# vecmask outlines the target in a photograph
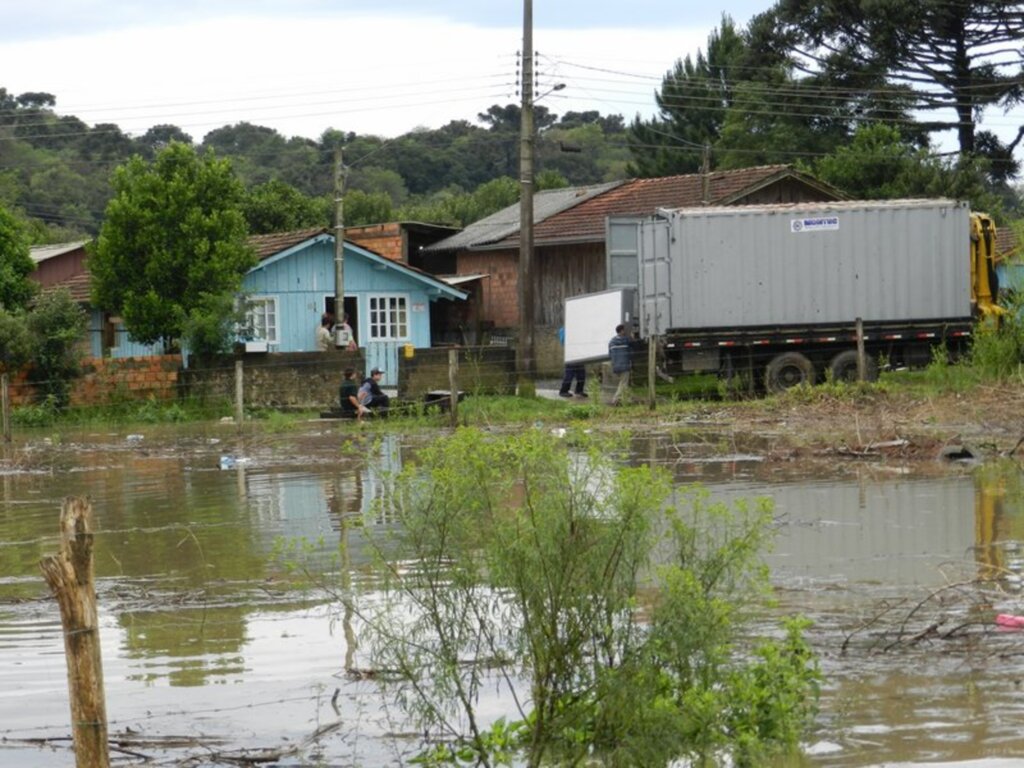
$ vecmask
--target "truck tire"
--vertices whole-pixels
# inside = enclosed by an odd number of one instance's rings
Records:
[[[765,390],[770,393],[778,393],[801,384],[814,385],[816,378],[814,364],[804,355],[798,352],[785,352],[774,357],[767,365],[765,371]]]
[[[829,366],[830,377],[833,382],[841,382],[852,383],[858,380],[857,350],[845,350],[835,355],[830,361]],[[869,355],[865,358],[865,381],[874,382],[878,377],[878,367],[875,359]]]

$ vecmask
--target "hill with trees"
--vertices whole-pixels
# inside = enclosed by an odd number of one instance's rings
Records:
[[[946,0],[920,0],[911,19],[898,3],[880,2],[865,10],[834,0],[780,0],[741,29],[726,15],[700,52],[674,62],[662,79],[653,116],[601,115],[598,111],[553,113],[541,105],[535,109],[537,188],[776,163],[791,163],[857,197],[955,196],[1003,218],[1020,216],[1019,164],[1013,155],[1024,135],[1023,125],[1013,140],[1002,140],[981,124],[987,113],[1024,101],[1022,54],[1014,42],[1024,38],[1024,18],[1013,3],[951,3]],[[285,136],[271,128],[243,122],[214,129],[197,141],[175,125],[156,125],[140,136],[129,136],[113,123],[89,125],[77,117],[58,114],[56,95],[39,92],[12,94],[0,87],[0,204],[21,218],[32,243],[59,242],[99,232],[115,170],[136,155],[149,162],[173,141],[229,161],[244,190],[242,209],[252,234],[332,223],[335,151],[342,148],[346,170],[345,221],[352,226],[400,218],[461,226],[517,201],[520,106],[493,104],[473,122],[459,120],[389,138],[327,128],[318,139]],[[955,135],[957,150],[944,152],[938,138],[942,131]]]

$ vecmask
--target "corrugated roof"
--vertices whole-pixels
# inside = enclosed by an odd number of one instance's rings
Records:
[[[72,242],[34,246],[30,247],[30,255],[34,263],[38,264],[42,262],[55,257],[81,248],[91,241],[87,239]]]
[[[452,275],[438,276],[439,279],[449,285],[456,286],[490,277],[485,273],[474,273],[476,274],[458,275]]]
[[[283,251],[323,234],[329,234],[327,229],[320,227],[285,232],[250,236],[248,240],[249,245],[253,247],[261,261]]]
[[[520,205],[516,203],[468,226],[460,232],[424,248],[422,252],[435,252],[471,249],[500,241],[518,232],[520,225]],[[534,195],[533,220],[535,225],[549,218],[619,186],[624,182],[618,181],[601,184],[540,191]]]

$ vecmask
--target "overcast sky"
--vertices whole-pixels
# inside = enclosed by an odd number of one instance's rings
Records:
[[[275,128],[285,135],[318,138],[327,127],[391,137],[420,126],[436,128],[453,119],[473,119],[493,104],[518,103],[516,55],[522,44],[522,0],[151,0],[0,0],[0,85],[13,94],[38,90],[56,95],[58,113],[76,115],[90,124],[114,123],[134,135],[162,122],[180,126],[198,141],[211,129],[243,121]],[[707,37],[720,21],[725,5],[660,0],[632,0],[624,4],[588,0],[534,0],[534,48],[538,55],[538,92],[564,82],[565,89],[543,96],[539,102],[557,113],[594,108],[603,114],[653,114],[653,93],[675,60],[706,47]],[[740,26],[771,5],[770,0],[738,0],[727,5],[730,14]]]

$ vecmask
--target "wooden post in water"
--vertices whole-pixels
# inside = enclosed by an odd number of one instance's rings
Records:
[[[448,353],[448,370],[450,401],[450,411],[451,425],[454,429],[458,424],[458,417],[457,413],[458,405],[458,349],[450,349]]]
[[[656,378],[657,372],[656,367],[657,349],[659,336],[653,334],[648,341],[648,358],[647,363],[648,385],[648,404],[649,410],[654,411],[656,406]]]
[[[91,530],[91,504],[83,497],[66,497],[62,504],[60,523],[61,539],[59,553],[42,558],[40,564],[43,574],[60,607],[67,665],[73,740],[77,768],[110,768],[97,607],[93,576],[93,536]]]
[[[859,382],[864,382],[866,377],[866,358],[864,338],[863,323],[862,318],[857,317],[856,322],[857,364],[857,370],[858,374],[857,378]]]
[[[11,429],[10,396],[9,387],[9,375],[5,371],[0,377],[0,415],[2,415],[3,440],[8,443],[12,442]]]
[[[244,395],[243,378],[243,361],[239,359],[235,361],[235,416],[236,426],[241,429],[244,421],[243,402]]]

